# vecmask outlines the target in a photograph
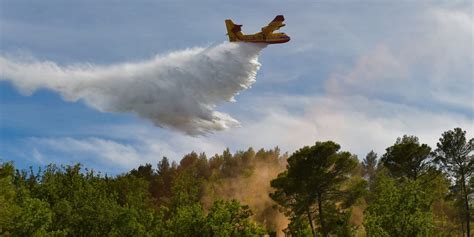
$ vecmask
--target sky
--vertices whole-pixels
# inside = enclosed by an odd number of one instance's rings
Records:
[[[54,62],[61,66],[76,64],[110,65],[147,60],[156,56],[197,47],[212,47],[227,40],[224,20],[229,18],[242,25],[244,33],[254,33],[280,13],[284,15],[286,26],[280,29],[292,38],[287,44],[271,45],[262,50],[258,57],[261,67],[251,88],[241,91],[232,102],[219,103],[217,109],[240,121],[240,126],[203,135],[191,136],[175,129],[159,127],[133,113],[100,112],[83,101],[67,102],[57,92],[42,89],[25,96],[6,79],[0,80],[0,160],[14,162],[18,167],[41,166],[51,163],[67,164],[82,163],[87,167],[111,174],[121,173],[145,163],[155,164],[164,156],[178,162],[183,155],[193,151],[211,156],[228,148],[232,151],[277,147],[290,154],[299,148],[319,141],[332,140],[340,144],[343,150],[352,152],[362,158],[372,149],[380,155],[398,138],[406,134],[418,136],[420,141],[434,147],[443,132],[459,126],[467,131],[468,137],[474,137],[474,26],[473,5],[471,1],[218,1],[46,1],[0,0],[0,56],[13,55]]]

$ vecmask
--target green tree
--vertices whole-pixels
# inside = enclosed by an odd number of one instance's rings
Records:
[[[377,159],[377,155],[372,149],[366,156],[362,162],[362,164],[364,176],[369,182],[369,184],[372,183],[373,180],[375,176],[378,162]]]
[[[58,231],[51,231],[52,219],[53,214],[48,203],[37,198],[31,197],[29,188],[35,184],[27,185],[30,180],[24,179],[26,172],[17,172],[14,175],[14,167],[12,163],[5,163],[0,165],[0,236],[64,236],[65,233]]]
[[[172,189],[171,208],[174,210],[179,208],[183,206],[192,205],[199,202],[201,198],[203,190],[202,184],[203,180],[197,178],[190,172],[184,172],[179,174],[173,185]]]
[[[381,161],[383,165],[387,168],[392,176],[397,178],[405,176],[415,180],[425,173],[430,167],[430,157],[431,149],[428,145],[424,144],[420,144],[416,136],[409,136],[405,135],[401,138],[398,138],[395,144],[391,146],[386,149],[386,153],[382,156]]]
[[[4,235],[8,236],[10,234],[11,228],[14,224],[14,216],[22,210],[15,202],[17,193],[14,184],[13,186],[14,167],[12,163],[4,163],[0,165],[0,235]]]
[[[167,230],[165,236],[192,236],[194,237],[205,236],[204,231],[206,226],[205,215],[201,205],[198,203],[178,207],[172,214],[171,218],[166,222]]]
[[[52,221],[48,228],[52,231],[62,233],[66,235],[95,236],[105,236],[109,235],[118,236],[139,236],[143,233],[153,233],[160,222],[160,215],[152,207],[152,200],[148,191],[148,182],[145,177],[139,178],[132,175],[120,175],[113,178],[106,177],[89,170],[82,170],[80,165],[60,167],[49,165],[41,175],[40,182],[31,186],[31,196],[45,203],[50,209]]]
[[[318,142],[313,146],[309,147],[307,146],[300,149],[288,158],[287,170],[279,174],[277,178],[271,181],[271,185],[276,191],[270,194],[272,199],[285,208],[290,218],[304,216],[307,218],[311,228],[313,236],[317,236],[314,225],[315,213],[317,213],[317,219],[320,227],[319,229],[323,236],[328,236],[332,229],[329,228],[332,224],[328,221],[336,218],[330,218],[330,212],[326,212],[324,208],[328,207],[331,211],[340,209],[340,205],[336,205],[336,203],[346,203],[348,197],[353,195],[361,192],[353,192],[342,186],[349,180],[351,171],[357,166],[358,161],[352,157],[350,153],[346,152],[339,152],[340,146],[332,141]],[[351,185],[351,187],[359,187],[362,185]],[[365,182],[361,180],[363,187]]]
[[[163,159],[157,164],[156,177],[150,184],[150,191],[153,197],[157,199],[159,205],[168,205],[172,196],[172,190],[173,184],[176,178],[177,172],[177,168],[174,162],[171,165],[167,157],[163,157]]]
[[[470,224],[471,214],[470,210],[469,195],[473,194],[473,190],[470,186],[469,183],[472,178],[474,170],[474,156],[471,154],[474,148],[474,137],[467,141],[466,132],[459,128],[454,129],[443,133],[437,144],[435,162],[440,165],[443,171],[451,177],[455,179],[454,189],[461,197],[465,222],[466,222],[466,228],[467,236],[470,236]]]
[[[232,237],[257,236],[263,236],[265,233],[265,229],[261,226],[253,222],[250,218],[252,216],[252,212],[247,205],[240,205],[239,201],[233,200],[230,201],[216,200],[208,213],[206,220],[207,229],[209,236],[228,236]]]
[[[13,225],[9,227],[12,228],[11,234],[14,236],[44,236],[49,232],[49,228],[52,223],[52,213],[49,207],[48,203],[35,198],[29,198],[27,193],[23,193],[19,203],[20,208],[20,212],[14,215],[14,220]]]
[[[67,232],[69,234],[93,236],[103,236],[108,234],[112,227],[115,219],[120,212],[121,207],[117,201],[117,194],[109,182],[93,171],[83,170],[80,164],[76,165],[59,168],[55,166],[49,166],[43,173],[40,184],[35,187],[32,191],[35,197],[48,202],[54,212],[53,219],[53,229]]]
[[[287,233],[288,236],[297,237],[305,237],[313,235],[312,231],[308,222],[308,219],[303,216],[293,216],[290,218],[290,222],[288,225],[287,229],[283,230]]]
[[[147,163],[143,166],[144,165],[140,165],[137,169],[130,170],[130,174],[138,178],[141,178],[146,180],[150,182],[151,181],[152,181],[155,175],[152,165]]]
[[[365,212],[364,221],[365,230],[368,237],[391,236],[404,237],[431,236],[433,227],[433,220],[430,208],[432,200],[430,193],[423,191],[419,191],[424,189],[419,180],[406,179],[405,182],[400,182],[381,173],[375,180],[373,193],[374,197],[372,202],[367,208]]]

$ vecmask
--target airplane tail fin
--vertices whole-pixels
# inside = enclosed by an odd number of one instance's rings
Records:
[[[241,29],[242,25],[237,25],[232,22],[232,20],[228,19],[224,21],[225,22],[227,30],[227,34],[229,38],[229,41],[232,42],[241,41],[242,37],[243,39],[243,34],[241,31]]]

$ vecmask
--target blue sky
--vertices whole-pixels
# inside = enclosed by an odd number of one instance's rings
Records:
[[[242,127],[203,136],[191,137],[177,131],[156,127],[148,121],[127,113],[104,113],[94,110],[82,102],[66,102],[54,92],[41,89],[30,96],[21,95],[7,80],[0,80],[0,159],[12,160],[20,167],[43,165],[52,162],[67,164],[80,162],[89,167],[110,173],[120,173],[147,162],[155,164],[164,155],[175,161],[193,150],[211,155],[228,147],[232,150],[278,146],[284,151],[292,152],[299,147],[312,144],[316,141],[331,139],[341,144],[343,149],[363,157],[371,148],[380,154],[400,136],[406,134],[417,135],[422,142],[434,147],[442,132],[459,126],[468,131],[469,136],[473,136],[474,86],[473,7],[471,1],[261,1],[153,1],[84,1],[78,2],[56,1],[13,1],[0,0],[0,51],[2,55],[24,55],[65,65],[84,63],[105,65],[149,59],[156,55],[194,47],[203,47],[219,44],[226,40],[224,20],[230,18],[243,26],[244,32],[253,33],[278,14],[284,14],[287,26],[281,29],[293,38],[288,44],[272,45],[263,50],[259,58],[262,65],[253,88],[241,92],[234,103],[222,103],[218,108],[240,121]]]

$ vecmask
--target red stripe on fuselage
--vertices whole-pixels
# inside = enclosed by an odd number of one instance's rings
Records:
[[[272,44],[285,43],[291,40],[289,39],[291,38],[283,38],[285,39],[271,40],[273,41],[263,40],[242,40],[242,42],[255,43],[263,43]]]

